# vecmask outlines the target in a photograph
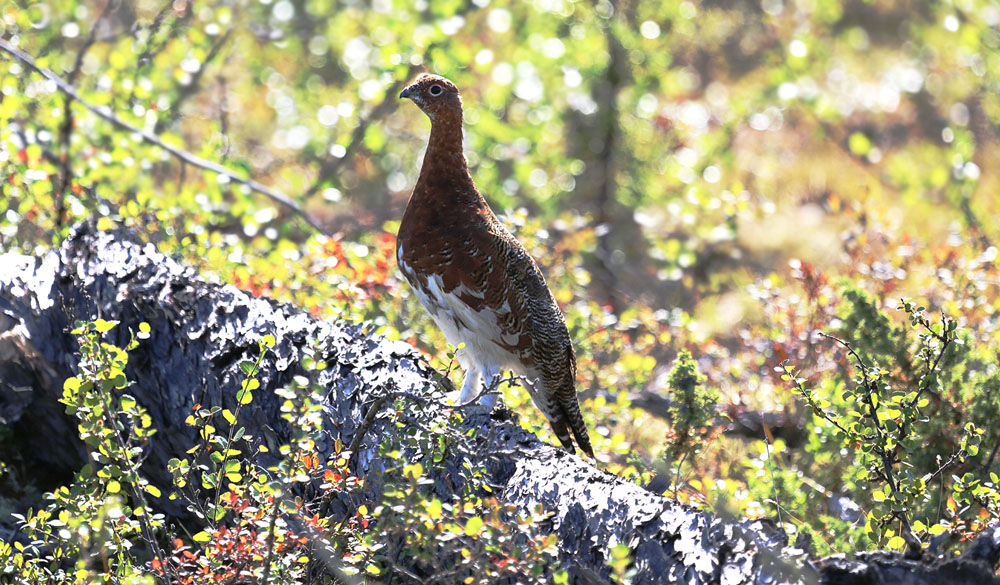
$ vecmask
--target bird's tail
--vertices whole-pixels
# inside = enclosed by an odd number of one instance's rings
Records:
[[[580,449],[592,459],[596,459],[591,444],[588,431],[580,409],[579,402],[575,400],[573,406],[574,408],[566,409],[573,411],[566,413],[576,442]]]
[[[550,417],[550,425],[564,447],[571,453],[575,452],[570,434],[570,430],[576,441],[576,445],[590,458],[595,459],[586,424],[583,417],[575,385],[576,369],[576,357],[571,344],[567,343],[566,348],[566,357],[569,367],[557,373],[553,382],[555,401],[555,416]]]
[[[568,406],[559,405],[562,416],[551,419],[550,424],[555,434],[565,448],[571,453],[575,452],[573,441],[570,436],[570,430],[580,450],[591,458],[595,459],[587,428],[581,412],[578,400],[574,396],[572,401]]]

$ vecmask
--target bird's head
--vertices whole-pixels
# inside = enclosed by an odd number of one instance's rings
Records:
[[[400,93],[400,98],[410,98],[433,122],[442,117],[452,117],[456,116],[461,120],[462,102],[458,89],[453,83],[442,77],[433,74],[423,73],[418,77]]]

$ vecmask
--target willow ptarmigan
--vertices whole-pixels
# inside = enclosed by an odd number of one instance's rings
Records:
[[[446,79],[423,73],[399,95],[410,99],[431,119],[431,132],[421,171],[405,210],[397,237],[397,258],[400,269],[451,345],[464,344],[456,356],[467,374],[458,401],[468,402],[492,384],[502,370],[512,370],[521,376],[534,403],[543,412],[565,449],[574,452],[571,430],[580,449],[593,458],[593,452],[575,389],[576,359],[564,319],[533,258],[496,217],[472,180],[463,151],[463,110],[458,88]],[[480,401],[491,408],[497,398],[489,392]]]

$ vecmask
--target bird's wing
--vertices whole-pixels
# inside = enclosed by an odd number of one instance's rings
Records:
[[[496,237],[504,241],[501,245],[506,251],[503,264],[510,284],[507,288],[507,301],[510,306],[519,308],[515,311],[520,317],[512,327],[525,342],[519,348],[522,352],[522,360],[533,362],[535,370],[541,374],[544,394],[536,402],[545,414],[559,440],[568,450],[573,451],[573,442],[570,438],[570,431],[581,450],[590,456],[594,457],[589,435],[580,407],[576,391],[576,357],[563,316],[538,266],[520,243],[497,221],[499,228],[494,232]]]

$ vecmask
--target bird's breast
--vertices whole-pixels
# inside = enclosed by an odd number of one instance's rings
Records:
[[[486,293],[460,285],[447,291],[441,274],[419,274],[404,263],[400,265],[418,299],[444,334],[450,345],[464,347],[462,352],[471,362],[498,367],[508,367],[521,370],[525,362],[522,345],[524,340],[520,334],[504,328],[502,324],[508,321],[511,308],[507,303],[495,308],[482,303]]]

